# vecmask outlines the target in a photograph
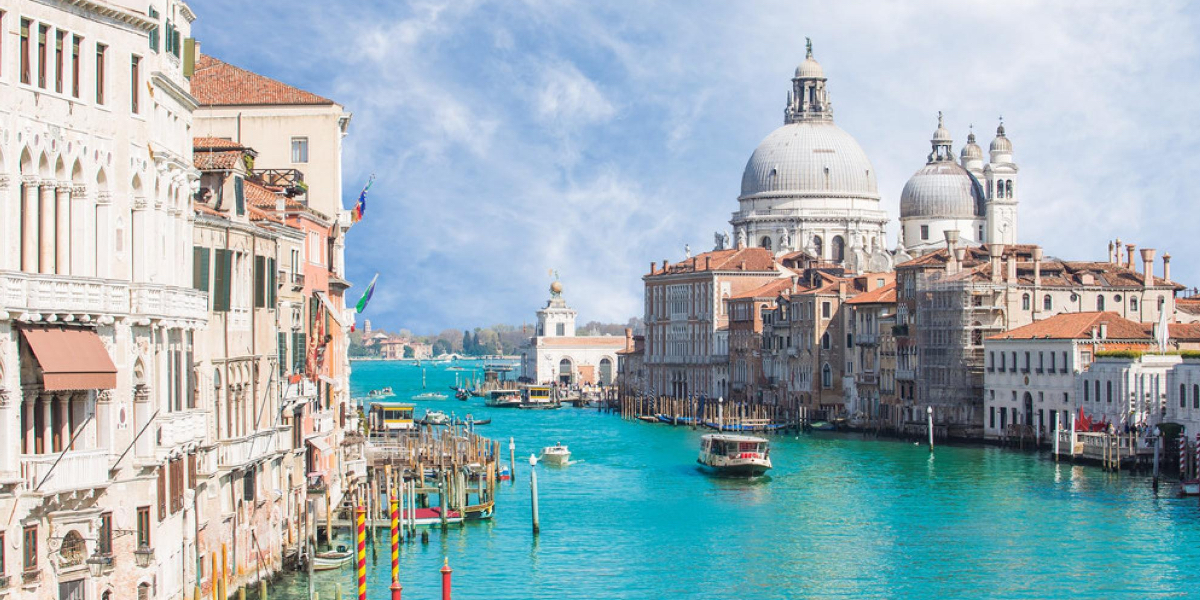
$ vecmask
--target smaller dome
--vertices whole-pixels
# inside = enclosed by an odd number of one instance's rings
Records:
[[[1009,139],[1005,135],[1005,131],[1002,122],[997,129],[997,137],[990,143],[990,152],[995,153],[1012,153],[1012,145]]]
[[[900,203],[900,218],[926,218],[971,219],[986,216],[986,207],[982,187],[973,175],[953,161],[930,162],[916,172],[908,181],[902,191]]]
[[[809,56],[806,60],[797,67],[795,71],[795,78],[800,79],[816,78],[821,79],[825,78],[822,68],[816,60]]]
[[[983,152],[981,148],[976,142],[976,138],[973,132],[968,135],[966,146],[965,144],[962,149],[960,154],[962,161],[978,160],[982,162],[983,156]]]

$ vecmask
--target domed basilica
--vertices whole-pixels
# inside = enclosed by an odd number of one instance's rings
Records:
[[[990,161],[986,164],[972,132],[961,152],[961,164],[953,157],[951,136],[940,118],[926,165],[913,175],[901,193],[901,241],[895,252],[889,252],[884,230],[889,217],[881,207],[874,166],[854,138],[835,124],[824,70],[814,58],[809,41],[805,60],[795,71],[784,114],[784,125],[769,134],[754,151],[744,170],[738,209],[730,220],[737,247],[763,247],[779,254],[801,251],[821,261],[839,264],[853,272],[890,270],[896,263],[945,245],[945,231],[959,230],[959,239],[967,243],[1014,243],[1016,227],[1015,165],[1012,161],[1012,147],[1001,123],[990,149]],[[716,234],[717,247],[728,245],[728,236]]]

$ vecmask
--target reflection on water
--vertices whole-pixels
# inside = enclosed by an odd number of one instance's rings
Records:
[[[772,439],[773,471],[756,481],[711,477],[695,469],[701,431],[635,422],[586,410],[526,411],[487,408],[472,398],[470,411],[494,423],[479,430],[498,439],[516,438],[518,457],[561,440],[580,462],[559,470],[538,466],[541,536],[531,535],[528,463],[518,462],[516,481],[500,486],[496,519],[447,531],[430,530],[430,542],[402,545],[401,574],[405,598],[437,598],[443,557],[454,570],[455,598],[519,599],[532,598],[1069,598],[1086,589],[1088,597],[1183,597],[1200,587],[1200,509],[1195,501],[1170,497],[1167,485],[1156,499],[1147,480],[988,447],[938,447],[932,457],[925,445],[825,433]],[[421,388],[418,369],[393,363],[355,363],[353,378],[354,393],[391,384],[399,395]],[[372,598],[387,598],[389,559],[387,537],[381,530],[379,556],[369,574]],[[354,595],[352,567],[340,572],[317,574],[321,598],[333,598],[334,583],[341,582],[344,599]],[[283,578],[272,590],[271,598],[302,598],[306,586],[302,575]],[[443,367],[426,366],[428,389],[444,388],[455,380]],[[424,406],[447,406],[447,401],[431,401]]]

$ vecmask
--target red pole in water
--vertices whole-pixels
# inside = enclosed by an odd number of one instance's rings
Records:
[[[444,564],[440,571],[442,575],[442,600],[451,600],[451,576],[452,570],[448,565],[448,558],[444,559]]]

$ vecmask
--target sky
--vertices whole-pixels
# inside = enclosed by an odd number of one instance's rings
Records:
[[[909,176],[924,164],[939,109],[960,150],[971,124],[985,152],[1001,115],[1020,171],[1018,242],[1041,244],[1050,255],[1072,260],[1103,260],[1112,238],[1172,253],[1172,278],[1189,286],[1200,285],[1200,243],[1189,176],[1200,173],[1200,41],[1200,10],[1185,2],[1005,1],[886,2],[550,1],[191,0],[203,53],[333,99],[354,114],[343,153],[344,203],[350,208],[369,175],[376,174],[365,219],[350,230],[346,255],[351,303],[377,271],[381,278],[366,314],[375,327],[419,332],[533,321],[556,271],[581,321],[623,322],[642,313],[642,278],[652,261],[683,260],[686,244],[695,252],[711,249],[714,231],[728,229],[746,161],[762,138],[782,124],[785,98],[808,36],[827,77],[836,123],[858,140],[875,167],[883,206],[890,215],[889,246],[897,244],[899,195]]]

